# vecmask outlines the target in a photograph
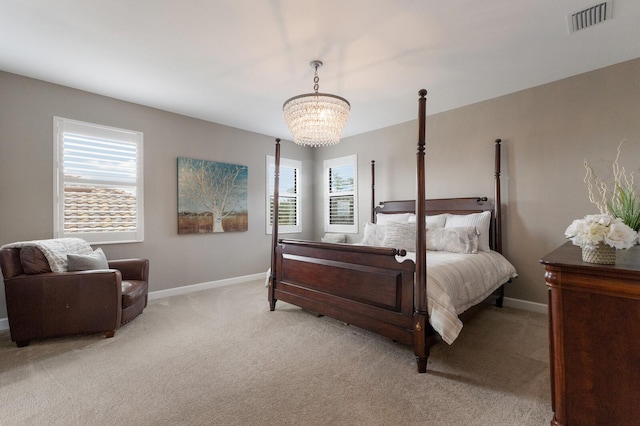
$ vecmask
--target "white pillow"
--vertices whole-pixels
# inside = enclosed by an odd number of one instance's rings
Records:
[[[449,215],[446,219],[445,228],[460,227],[475,226],[479,234],[479,241],[478,250],[485,251],[490,251],[489,240],[489,232],[491,216],[491,212],[489,211],[478,213],[474,213],[466,215]]]
[[[389,222],[393,221],[394,222],[407,222],[412,213],[389,214],[377,213],[376,216],[376,224],[381,225],[385,225]]]
[[[361,242],[362,245],[375,246],[381,247],[384,239],[386,226],[377,224],[365,223],[363,233],[363,239]]]
[[[101,248],[97,248],[92,254],[83,255],[77,254],[67,254],[67,268],[68,272],[90,270],[109,269],[108,262]]]
[[[382,245],[385,247],[389,247],[399,249],[403,249],[410,252],[415,252],[416,246],[416,227],[415,223],[403,222],[394,222],[392,221],[387,223],[386,230]]]
[[[429,228],[443,228],[445,225],[446,219],[449,214],[445,212],[444,214],[432,215],[427,215],[425,219],[426,227]],[[416,215],[412,214],[409,218],[408,222],[416,223]]]
[[[426,234],[426,249],[436,251],[445,251],[455,253],[461,253],[476,254],[478,251],[478,233],[475,226],[469,226],[467,227],[455,227],[427,229]]]
[[[425,219],[426,221],[426,227],[429,228],[444,228],[445,226],[446,220],[449,215],[450,214],[440,214],[438,215],[427,215]]]
[[[321,239],[322,242],[337,243],[345,243],[346,241],[346,235],[344,234],[330,233],[326,233]]]

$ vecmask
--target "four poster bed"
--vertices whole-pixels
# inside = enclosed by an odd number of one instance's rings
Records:
[[[385,201],[374,207],[375,187],[375,169],[372,161],[372,224],[365,224],[365,237],[362,244],[353,245],[284,239],[278,239],[278,203],[280,140],[276,140],[276,162],[272,259],[269,281],[268,297],[271,311],[275,308],[278,299],[382,335],[404,344],[413,346],[419,372],[425,372],[431,345],[440,337],[451,344],[463,326],[457,315],[494,293],[498,293],[497,305],[502,306],[503,285],[517,275],[512,265],[501,255],[500,140],[495,141],[495,204],[483,197],[440,199],[425,200],[425,135],[426,89],[419,92],[419,122],[417,164],[417,201]],[[429,270],[427,274],[427,249],[429,254]]]

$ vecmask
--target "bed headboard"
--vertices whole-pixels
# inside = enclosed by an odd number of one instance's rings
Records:
[[[494,205],[492,201],[489,201],[487,197],[466,197],[463,198],[426,199],[425,203],[427,214],[432,215],[445,213],[460,214],[467,214],[494,210]],[[399,201],[384,201],[375,207],[375,213],[389,214],[402,213],[415,213],[415,209],[416,205],[415,200],[403,200]]]

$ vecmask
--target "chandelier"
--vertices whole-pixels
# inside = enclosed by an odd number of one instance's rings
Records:
[[[283,106],[284,118],[293,136],[293,141],[298,144],[315,147],[333,145],[338,143],[349,116],[350,104],[346,99],[332,94],[319,93],[319,84],[318,69],[324,64],[320,61],[316,60],[310,63],[311,67],[315,69],[314,80],[314,93],[303,94],[288,99]]]

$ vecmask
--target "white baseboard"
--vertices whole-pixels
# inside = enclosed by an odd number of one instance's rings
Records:
[[[198,291],[247,282],[260,279],[266,279],[265,272],[261,273],[232,278],[209,282],[201,283],[190,285],[172,288],[171,289],[149,292],[148,300],[154,300],[179,295],[186,294]]]
[[[545,304],[523,300],[506,297],[504,299],[503,306],[511,308],[523,310],[538,313],[548,314],[548,308],[546,304]]]
[[[148,296],[148,300],[154,300],[179,295],[186,294],[198,291],[242,283],[262,279],[266,279],[265,273],[259,273],[257,274],[249,275],[227,279],[190,285],[164,290],[149,292]],[[0,318],[0,330],[9,330],[8,318]]]

